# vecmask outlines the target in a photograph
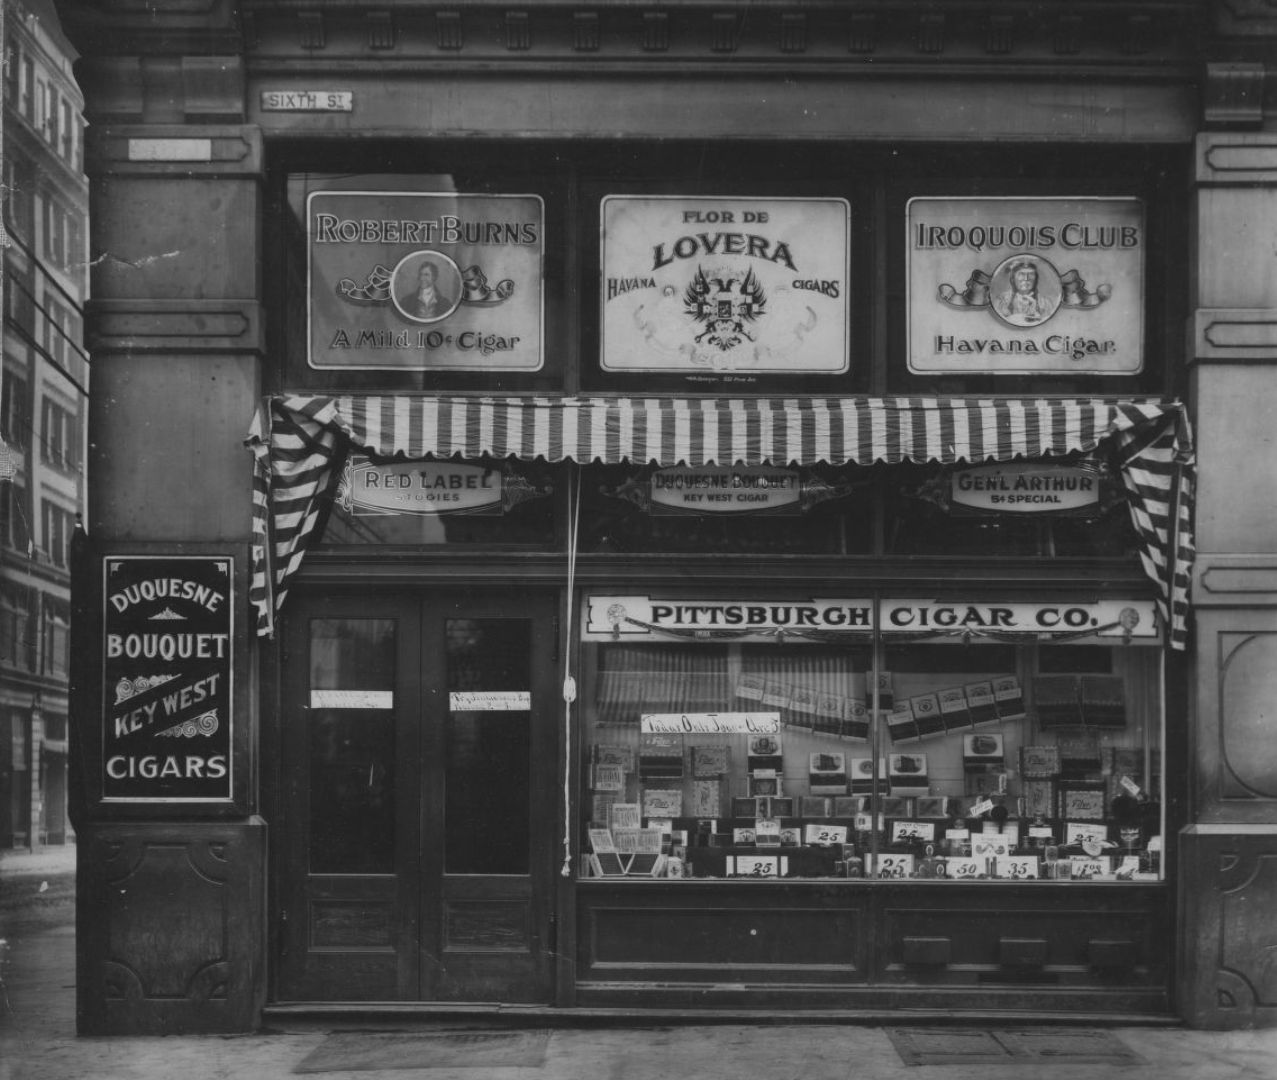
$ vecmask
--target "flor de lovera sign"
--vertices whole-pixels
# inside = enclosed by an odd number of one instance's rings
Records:
[[[177,557],[115,556],[104,560],[103,707],[102,790],[105,801],[146,802],[186,802],[229,801],[232,797],[233,562],[228,556]]]

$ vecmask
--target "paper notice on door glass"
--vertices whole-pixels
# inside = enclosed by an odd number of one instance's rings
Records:
[[[392,691],[373,690],[349,690],[325,689],[311,691],[310,704],[311,709],[392,709],[394,705],[394,696]]]
[[[449,709],[453,712],[497,711],[528,711],[530,707],[530,691],[455,691],[449,693]]]

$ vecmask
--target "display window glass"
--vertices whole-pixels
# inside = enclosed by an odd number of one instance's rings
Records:
[[[582,696],[582,876],[589,878],[846,878],[880,880],[1089,883],[1157,882],[1162,876],[1162,651],[1151,605],[1143,602],[958,602],[883,598],[865,601],[792,597],[771,601],[588,597],[584,617],[584,692]]]
[[[375,544],[407,547],[436,546],[506,545],[552,547],[556,534],[554,469],[544,464],[485,460],[392,460],[355,452],[348,456],[333,488],[320,501],[326,515],[321,544],[326,547]]]
[[[863,468],[788,468],[768,466],[721,466],[634,469],[630,466],[593,466],[585,469],[582,487],[582,550],[600,552],[712,552],[716,554],[855,554],[872,552],[875,511],[873,469]]]

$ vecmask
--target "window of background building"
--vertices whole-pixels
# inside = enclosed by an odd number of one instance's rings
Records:
[[[69,555],[69,545],[73,527],[73,516],[71,512],[51,501],[45,500],[42,507],[42,550],[50,562],[57,566],[64,567],[68,565]]]
[[[48,111],[42,132],[48,142],[56,148],[59,144],[61,128],[60,123],[60,97],[51,85],[49,89]]]
[[[34,123],[37,128],[42,134],[45,130],[49,115],[50,105],[50,86],[44,79],[36,79],[36,86],[35,110]]]
[[[64,98],[60,107],[61,131],[61,153],[64,159],[70,164],[74,164],[76,135],[76,128],[72,104]]]
[[[43,402],[42,415],[42,461],[69,470],[77,465],[74,432],[74,416],[55,401],[45,397]]]
[[[35,337],[35,307],[29,272],[10,264],[5,273],[5,320],[6,328],[15,328],[25,337],[30,340]]]
[[[68,603],[55,597],[45,596],[44,603],[42,665],[43,673],[47,675],[64,675],[68,672],[70,611]]]
[[[35,652],[36,638],[28,588],[13,582],[1,582],[0,587],[0,661],[28,671],[35,671]]]
[[[22,70],[19,106],[21,112],[28,122],[33,122],[34,116],[35,85],[34,64],[32,58],[24,55],[21,60],[21,66]]]
[[[29,387],[27,381],[11,371],[5,371],[2,384],[3,400],[0,404],[0,434],[9,446],[24,449],[29,448],[31,440],[31,430],[29,400]]]
[[[49,357],[65,368],[68,357],[68,337],[66,328],[71,317],[68,308],[47,292],[43,298],[44,322],[43,343]]]
[[[30,531],[23,507],[25,503],[25,493],[23,488],[12,481],[0,486],[0,545],[25,553],[29,550]]]
[[[30,171],[11,159],[5,162],[4,178],[5,188],[5,225],[10,236],[29,243],[31,236],[34,219],[34,194]]]

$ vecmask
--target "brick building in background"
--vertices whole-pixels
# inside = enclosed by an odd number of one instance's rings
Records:
[[[83,344],[83,307],[87,292],[88,186],[84,171],[83,99],[71,70],[76,54],[60,30],[51,2],[6,0],[3,6],[3,220],[7,239],[3,251],[3,381],[0,391],[0,437],[8,451],[0,465],[0,847],[29,847],[64,843],[74,835],[67,817],[70,582],[69,552],[75,521],[84,509],[88,366]]]
[[[1206,1027],[1274,1022],[1277,866],[1277,515],[1272,418],[1277,357],[1277,114],[1272,0],[930,3],[672,0],[666,4],[219,0],[159,5],[68,0],[61,8],[89,105],[93,272],[90,520],[75,585],[80,862],[79,1008],[83,1032],[242,1030],[300,1015],[588,1013],[601,1009],[810,1013],[1183,1019]]]

